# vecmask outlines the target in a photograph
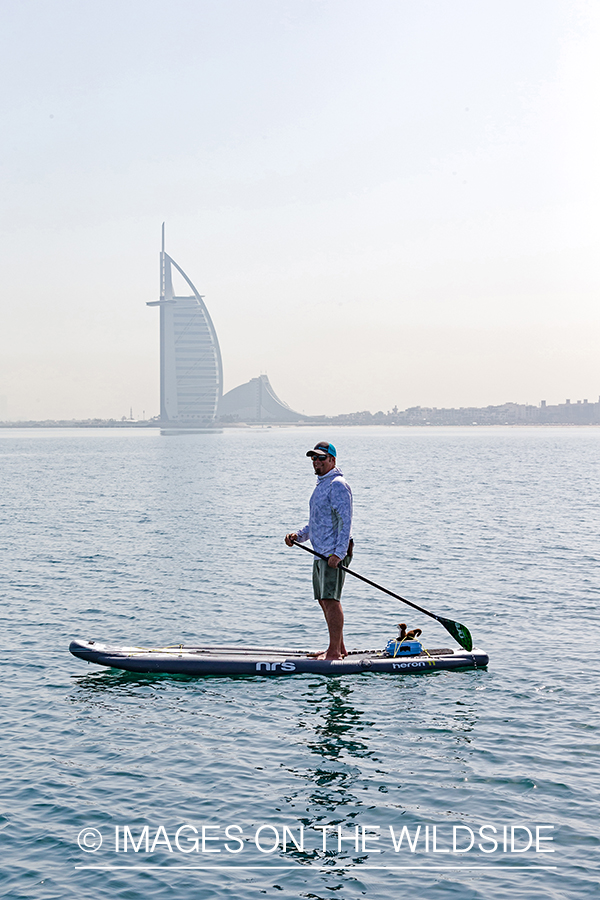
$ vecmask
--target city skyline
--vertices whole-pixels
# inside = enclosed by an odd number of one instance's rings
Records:
[[[438,407],[416,406],[401,410],[396,406],[386,412],[365,410],[328,416],[298,414],[289,408],[275,393],[267,377],[263,375],[253,379],[228,393],[228,403],[221,407],[215,423],[216,428],[256,425],[308,426],[317,424],[351,426],[377,425],[394,426],[408,425],[413,426],[451,425],[458,426],[487,425],[600,425],[600,395],[597,401],[590,401],[586,398],[554,404],[541,400],[537,405],[516,403],[511,401],[502,404],[477,407]],[[159,416],[136,418],[130,408],[130,415],[107,419],[89,418],[78,420],[33,420],[22,422],[0,421],[0,427],[25,426],[95,427],[139,425],[161,427],[177,427],[177,423],[166,421]]]

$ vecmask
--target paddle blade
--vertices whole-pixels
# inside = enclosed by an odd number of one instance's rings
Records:
[[[460,623],[440,617],[436,617],[438,620],[462,647],[469,652],[472,650],[473,646],[472,636],[467,628]]]

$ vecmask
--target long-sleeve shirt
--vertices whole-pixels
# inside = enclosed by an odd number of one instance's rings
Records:
[[[326,556],[334,554],[342,559],[346,556],[352,533],[352,493],[339,468],[335,467],[330,472],[317,478],[317,484],[310,499],[309,508],[309,523],[297,532],[297,541],[302,542],[310,540],[315,551]]]

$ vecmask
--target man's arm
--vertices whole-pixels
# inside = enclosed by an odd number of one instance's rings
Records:
[[[286,534],[285,538],[284,538],[286,545],[290,547],[293,546],[294,541],[301,543],[305,542],[308,538],[309,530],[309,526],[307,525],[301,529],[297,532],[293,532]]]
[[[350,488],[344,481],[337,480],[332,484],[331,499],[331,506],[339,518],[341,525],[337,538],[333,556],[329,558],[329,564],[335,566],[347,555],[349,543],[352,533],[352,494]],[[332,562],[334,556],[338,558],[337,562]]]

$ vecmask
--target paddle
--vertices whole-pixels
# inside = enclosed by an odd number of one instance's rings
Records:
[[[340,563],[337,567],[377,589],[402,602],[430,617],[438,621],[464,649],[470,652],[473,646],[472,638],[468,629],[462,624],[437,615],[402,597],[344,566]],[[310,553],[326,561],[327,557],[300,543],[294,539],[293,544]]]

